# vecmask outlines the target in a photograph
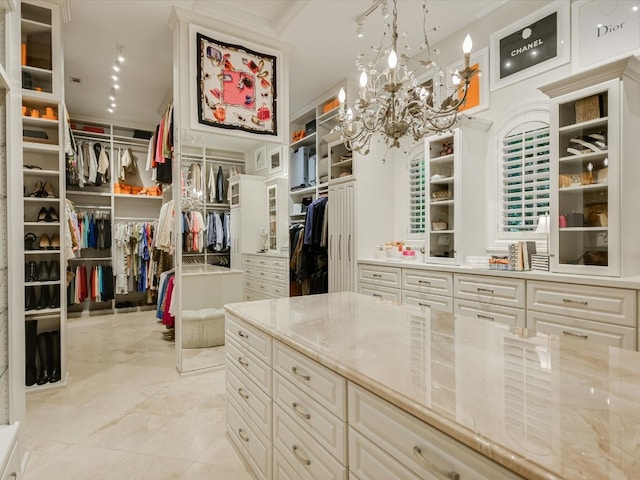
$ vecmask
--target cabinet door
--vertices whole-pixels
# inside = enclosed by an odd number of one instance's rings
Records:
[[[514,327],[525,327],[525,311],[522,309],[507,307],[493,304],[464,300],[454,299],[454,313],[460,315],[491,321],[508,325]]]
[[[230,211],[231,244],[231,268],[242,269],[242,256],[239,244],[239,236],[241,229],[241,212],[240,208],[232,208]]]
[[[345,207],[345,192],[344,185],[339,185],[330,189],[329,194],[329,203],[331,206],[329,223],[330,246],[331,250],[329,267],[330,275],[329,291],[332,292],[344,291],[344,281],[343,260],[345,257],[344,245],[346,241],[344,237]]]
[[[345,237],[344,254],[344,279],[343,291],[355,291],[356,261],[356,248],[355,244],[356,228],[355,218],[357,213],[356,210],[356,186],[355,182],[351,182],[345,186],[345,204],[343,221],[344,233]]]
[[[337,219],[338,211],[337,206],[338,200],[336,187],[329,187],[329,194],[328,209],[329,214],[328,225],[328,250],[329,272],[329,292],[337,292],[337,276],[338,268],[336,247],[337,249],[337,232],[338,224]]]

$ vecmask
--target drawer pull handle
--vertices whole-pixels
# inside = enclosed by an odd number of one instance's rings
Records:
[[[581,301],[565,298],[562,299],[563,303],[565,303],[576,304],[586,306],[588,305],[588,301]]]
[[[243,392],[245,391],[241,388],[238,388],[238,392],[243,399],[247,400],[249,399],[249,395]]]
[[[238,333],[239,336],[243,338],[247,339],[250,337],[241,330],[239,330]]]
[[[457,472],[453,471],[449,471],[443,470],[439,468],[423,455],[422,449],[418,446],[413,446],[413,451],[414,455],[427,464],[427,466],[438,473],[442,474],[446,479],[451,480],[459,480],[460,476]]]
[[[487,288],[481,287],[477,287],[477,291],[480,292],[494,293],[494,289]]]
[[[300,409],[298,403],[294,402],[292,403],[292,407],[297,414],[306,420],[309,420],[311,416],[309,415],[311,414],[306,413],[301,410]]]
[[[420,302],[418,302],[418,305],[422,307],[431,308],[431,305]]]
[[[249,366],[249,363],[244,360],[243,359],[242,357],[238,357],[238,361],[242,366],[247,367]]]
[[[421,284],[431,285],[431,282],[426,280],[418,280],[418,283]]]
[[[379,298],[382,298],[382,295],[377,293],[372,293],[372,296]]]
[[[292,450],[294,454],[300,462],[307,466],[309,466],[311,462],[308,458],[306,458],[299,453],[298,454],[299,447],[293,444],[292,449]]]
[[[374,274],[376,273],[372,274],[372,277],[375,278],[382,278],[382,275],[380,274]]]
[[[295,375],[303,380],[308,381],[306,382],[310,381],[310,376],[305,374],[300,373],[297,367],[293,366],[291,369],[294,374]]]
[[[242,428],[238,429],[238,434],[241,439],[246,442],[249,442],[250,439],[242,432],[244,432]]]
[[[494,317],[486,315],[481,314],[477,314],[477,318],[485,319],[493,321],[494,319]]]
[[[586,340],[587,338],[588,340],[588,335],[584,334],[573,333],[573,332],[563,330],[562,332],[564,336],[565,335],[570,336]]]

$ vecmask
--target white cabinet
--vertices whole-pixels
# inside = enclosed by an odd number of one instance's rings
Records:
[[[289,296],[288,271],[288,257],[259,254],[244,254],[242,257],[242,268],[244,272],[244,300],[248,301],[261,299],[286,297]]]
[[[242,174],[229,178],[229,186],[231,193],[231,268],[241,268],[242,253],[253,253],[263,250],[265,246],[261,234],[267,231],[267,220],[266,187],[263,177]]]
[[[623,259],[636,258],[640,255],[640,245],[637,240],[640,231],[634,209],[627,206],[640,204],[640,190],[637,183],[640,176],[640,166],[635,158],[640,146],[640,138],[637,134],[640,123],[640,112],[631,106],[640,103],[639,60],[633,56],[568,78],[541,88],[551,99],[551,165],[550,174],[551,196],[551,270],[556,272],[613,276],[631,276],[640,273],[639,262],[624,262]]]
[[[286,227],[288,224],[288,211],[287,178],[276,178],[266,182],[268,226],[267,231],[267,248],[270,252],[279,253],[288,247],[288,231]]]
[[[329,292],[350,291],[355,291],[356,259],[356,184],[354,181],[329,186],[329,198],[328,205],[329,209],[328,242],[329,268]]]
[[[367,295],[373,296],[382,300],[398,303],[402,302],[401,280],[402,276],[402,270],[398,267],[391,267],[374,265],[360,264],[358,270],[358,292]]]

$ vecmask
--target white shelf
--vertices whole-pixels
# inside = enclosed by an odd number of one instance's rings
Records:
[[[568,227],[560,228],[558,229],[560,233],[571,232],[590,232],[607,231],[610,229],[607,227],[590,227],[586,226],[588,227]]]
[[[24,226],[60,226],[60,223],[58,222],[24,222]]]
[[[23,149],[25,152],[34,153],[48,152],[53,153],[59,153],[59,145],[55,144],[43,143],[39,143],[28,141],[23,138]]]
[[[435,206],[440,205],[452,205],[454,204],[454,200],[452,199],[446,199],[448,200],[432,201],[431,200],[430,204]]]
[[[24,35],[29,35],[35,33],[39,33],[49,31],[49,33],[52,29],[52,25],[45,23],[28,19],[22,18],[21,21],[21,33]]]
[[[66,195],[92,196],[99,197],[111,197],[112,194],[109,192],[93,192],[89,191],[71,190],[67,189],[66,191]]]
[[[290,144],[289,147],[293,150],[295,150],[303,146],[315,146],[316,137],[316,133],[314,132],[295,142]]]
[[[57,127],[58,123],[58,119],[52,119],[41,117],[33,117],[26,115],[22,115],[23,125],[32,126],[40,126]]]
[[[114,192],[113,196],[116,198],[125,198],[142,199],[151,200],[162,201],[162,196],[141,195],[125,194],[115,194]]]
[[[57,308],[38,309],[26,310],[25,313],[25,317],[29,316],[48,315],[53,314],[57,314],[61,313],[61,308],[59,307]],[[62,294],[60,298],[63,298]]]
[[[42,202],[49,203],[58,203],[60,202],[60,198],[54,197],[24,197],[23,200],[27,203],[44,203]]]
[[[430,233],[433,234],[449,234],[454,233],[454,230],[430,230]]]
[[[583,122],[569,125],[562,127],[558,128],[558,133],[561,134],[577,133],[583,131],[584,129],[596,127],[601,126],[607,126],[608,122],[608,116],[599,118]]]
[[[315,193],[316,189],[315,185],[310,187],[305,188],[292,191],[290,191],[290,195],[293,196],[298,196],[307,194],[311,193]]]
[[[60,172],[56,170],[37,169],[23,168],[23,174],[26,176],[58,176]],[[57,151],[57,146],[56,149]]]
[[[39,392],[54,390],[67,387],[68,378],[69,374],[67,372],[60,381],[52,383],[46,383],[42,385],[37,385],[30,386],[25,388],[26,393]]]
[[[454,154],[450,154],[442,156],[436,157],[429,159],[430,163],[444,163],[453,161],[454,158]]]
[[[592,152],[584,154],[572,155],[565,156],[559,158],[559,163],[582,163],[586,161],[593,160],[597,160],[606,157],[608,154],[608,150],[602,150],[598,152]]]
[[[41,250],[26,250],[24,251],[25,255],[45,255],[58,254],[60,253],[60,249],[45,249]]]
[[[579,185],[561,188],[559,188],[559,193],[575,193],[587,191],[596,191],[600,190],[605,191],[609,188],[607,183],[595,183],[593,184]]]
[[[454,183],[454,177],[452,176],[449,177],[441,178],[429,181],[430,184],[449,184]]]
[[[25,281],[24,286],[42,286],[55,285],[59,285],[61,284],[61,280],[57,280],[55,281],[38,281],[26,282]]]

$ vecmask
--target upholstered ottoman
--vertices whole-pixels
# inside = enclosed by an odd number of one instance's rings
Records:
[[[182,310],[182,347],[189,349],[213,347],[225,344],[225,309],[206,308],[196,310]]]

